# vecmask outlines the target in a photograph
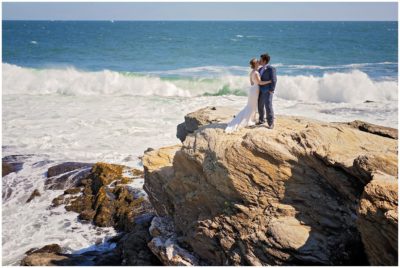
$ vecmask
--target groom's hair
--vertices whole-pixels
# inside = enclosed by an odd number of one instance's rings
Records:
[[[263,54],[259,57],[267,63],[265,64],[268,64],[270,60],[270,57],[268,53],[264,53],[266,54]]]

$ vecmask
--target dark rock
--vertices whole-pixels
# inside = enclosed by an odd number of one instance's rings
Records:
[[[82,189],[77,187],[72,187],[74,188],[70,188],[64,191],[64,195],[69,194],[73,195],[81,192]]]
[[[63,254],[60,246],[56,244],[51,244],[53,245],[48,245],[40,249],[32,249],[27,252],[27,256],[21,261],[21,266],[102,266],[109,265],[119,266],[121,263],[120,253],[117,249],[113,249],[105,252],[101,251],[88,251],[81,254]]]
[[[84,168],[92,167],[94,165],[91,163],[71,162],[66,162],[51,167],[48,169],[47,176],[48,177],[58,176],[58,175],[62,174],[75,170],[79,169]]]
[[[185,122],[182,123],[178,124],[177,127],[177,132],[176,137],[183,142],[188,134],[190,133],[187,131]],[[146,154],[146,151],[145,152]]]
[[[76,187],[82,185],[82,181],[89,175],[91,171],[90,168],[86,167],[84,168],[71,171],[59,176],[54,176],[47,179],[46,178],[45,185],[46,189],[53,190],[60,190],[71,187]]]
[[[35,197],[38,197],[42,195],[40,193],[36,188],[31,194],[27,201],[25,202],[27,203],[31,202]]]
[[[78,219],[86,221],[92,221],[96,213],[94,210],[90,209],[85,209],[87,210],[83,210],[78,216]]]
[[[158,266],[162,265],[161,263],[148,247],[147,244],[150,242],[151,238],[149,231],[150,221],[144,221],[143,224],[136,224],[131,231],[120,239],[118,243],[117,248],[121,254],[122,265],[131,266]]]
[[[13,172],[15,172],[15,170],[13,166],[14,165],[12,165],[9,163],[2,162],[2,176],[5,176]]]
[[[394,139],[398,140],[398,130],[393,128],[381,126],[358,120],[353,121],[348,123],[344,123],[350,126],[369,133],[377,135]]]
[[[17,172],[22,169],[24,161],[32,156],[33,155],[10,155],[2,158],[2,176],[5,176],[13,172]]]
[[[94,260],[95,266],[120,266],[122,261],[121,256],[118,250],[114,250],[99,254],[98,254]]]

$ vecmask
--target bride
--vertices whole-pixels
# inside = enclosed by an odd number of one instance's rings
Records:
[[[231,122],[229,122],[225,130],[226,133],[231,133],[243,127],[250,126],[255,124],[255,117],[258,105],[259,89],[259,85],[265,85],[271,83],[271,81],[261,81],[260,75],[258,71],[259,64],[258,59],[254,58],[250,60],[250,66],[252,70],[250,74],[250,81],[251,87],[249,88],[247,105],[239,112]]]

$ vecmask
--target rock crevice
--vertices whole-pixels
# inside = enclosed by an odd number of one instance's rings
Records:
[[[225,122],[231,118],[230,114],[214,116],[215,111],[223,111],[217,107],[213,110],[208,108],[190,114],[191,122],[203,122],[190,128],[193,133],[186,133],[182,145],[163,148],[146,153],[143,158],[145,173],[145,189],[158,216],[170,218],[174,227],[177,243],[195,256],[199,262],[206,260],[211,265],[284,265],[301,264],[332,265],[397,264],[397,214],[397,193],[388,181],[397,182],[397,142],[394,138],[379,134],[398,132],[387,128],[380,130],[375,124],[371,133],[352,124],[322,122],[306,118],[279,116],[274,131],[263,127],[246,128],[232,134],[224,133]],[[167,251],[165,247],[151,248],[155,254],[168,263],[161,254]],[[377,243],[379,238],[391,245],[389,249]],[[375,229],[383,225],[387,230],[382,236]],[[382,204],[382,195],[390,201]],[[375,230],[374,235],[369,235],[369,230]],[[378,179],[376,174],[386,174]]]

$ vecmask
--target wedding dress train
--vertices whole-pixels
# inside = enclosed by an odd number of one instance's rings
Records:
[[[243,127],[250,126],[255,124],[255,118],[256,112],[258,108],[259,86],[255,81],[255,74],[254,72],[251,78],[253,85],[249,88],[247,105],[239,112],[231,122],[229,122],[224,132],[231,133]]]

